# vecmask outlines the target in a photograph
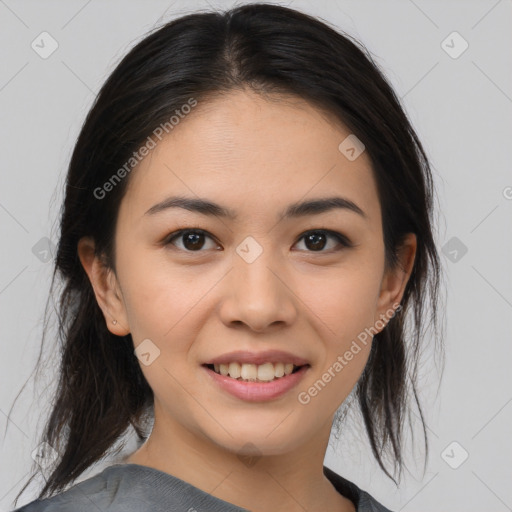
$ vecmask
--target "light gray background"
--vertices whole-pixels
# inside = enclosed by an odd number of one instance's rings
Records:
[[[399,489],[380,471],[370,452],[365,436],[349,427],[337,449],[327,452],[326,464],[364,488],[394,511],[502,512],[512,510],[511,371],[512,255],[512,150],[511,1],[343,0],[294,0],[287,5],[321,17],[358,38],[369,48],[397,91],[433,162],[442,213],[438,222],[437,240],[447,276],[446,331],[447,357],[443,380],[437,396],[436,375],[426,353],[422,390],[432,450],[426,475],[422,476],[419,451],[408,459],[409,470]],[[0,0],[0,106],[1,110],[0,233],[0,317],[1,347],[0,426],[2,433],[0,480],[0,510],[11,510],[13,498],[27,478],[36,444],[39,413],[49,407],[41,382],[28,385],[14,409],[6,433],[7,417],[15,397],[32,370],[39,349],[44,307],[52,263],[44,263],[44,236],[57,242],[57,218],[65,172],[75,138],[98,89],[121,57],[150,29],[174,17],[201,8],[230,7],[234,2],[134,1],[28,1]],[[45,30],[58,42],[58,49],[45,60],[30,47]],[[441,43],[455,30],[470,46],[457,59],[447,54]],[[452,37],[445,42],[453,53],[462,50],[463,41]],[[25,492],[18,506],[32,500],[37,489]],[[462,459],[464,449],[470,456],[455,470]]]

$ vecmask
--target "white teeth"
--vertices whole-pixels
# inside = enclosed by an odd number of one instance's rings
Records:
[[[266,363],[257,367],[257,376],[258,380],[265,381],[270,381],[274,379],[275,378],[274,365],[271,363]]]
[[[240,375],[242,379],[247,380],[255,380],[257,377],[257,371],[258,373],[257,366],[254,364],[245,364],[241,365],[241,370]],[[238,364],[236,363],[230,363],[233,364]]]
[[[229,375],[234,378],[239,378],[241,375],[241,370],[240,365],[239,365],[236,363],[230,363],[229,366]]]
[[[236,362],[232,362],[228,364],[214,364],[214,371],[224,376],[229,376],[235,379],[253,381],[257,380],[267,382],[274,380],[276,378],[280,378],[293,372],[294,367],[293,363],[278,363],[274,364],[269,362],[261,365],[251,364],[239,364]]]

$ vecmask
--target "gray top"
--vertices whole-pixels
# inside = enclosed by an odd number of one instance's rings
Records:
[[[59,494],[43,500],[36,500],[12,512],[185,512],[248,512],[248,511],[211,495],[178,478],[156,469],[136,464],[115,464],[108,467],[98,474],[75,485]],[[324,466],[324,473],[339,493],[349,499],[355,504],[357,512],[391,512],[367,493],[349,481]]]

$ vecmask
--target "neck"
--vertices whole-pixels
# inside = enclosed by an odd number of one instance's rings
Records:
[[[353,503],[338,492],[323,473],[323,462],[332,424],[327,424],[311,443],[298,447],[292,452],[275,455],[265,455],[254,453],[248,448],[245,453],[234,453],[201,436],[186,430],[177,422],[166,423],[164,429],[158,428],[155,416],[155,425],[150,437],[142,447],[126,459],[125,462],[148,466],[170,474],[220,499],[255,512],[265,512],[269,510],[292,512],[333,510],[337,512],[356,512]]]

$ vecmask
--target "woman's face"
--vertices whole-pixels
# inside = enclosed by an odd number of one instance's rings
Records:
[[[334,413],[353,388],[367,363],[372,335],[381,330],[402,295],[406,280],[403,274],[385,274],[380,204],[368,154],[350,151],[350,139],[338,148],[351,132],[329,120],[304,100],[270,101],[254,93],[239,91],[201,103],[183,119],[134,170],[120,207],[115,237],[117,298],[103,306],[111,330],[117,334],[130,332],[140,353],[141,368],[155,395],[155,429],[176,424],[200,438],[239,454],[248,441],[263,454],[282,454],[313,440],[320,431],[329,433]],[[226,362],[240,363],[268,351],[288,352],[263,355],[261,362],[276,363],[259,370],[263,379],[271,378],[265,371],[280,370],[278,363],[307,363],[298,376],[274,378],[274,382],[245,384],[228,377],[215,376],[205,365],[236,350],[245,354],[228,355]],[[219,205],[201,210],[169,206],[166,202],[177,196]],[[299,203],[338,198],[338,206],[315,208],[296,208]],[[173,233],[184,229],[202,231],[173,237]],[[233,213],[232,217],[221,215],[221,208]],[[243,369],[247,377],[255,367]],[[408,257],[414,256],[414,243]],[[294,205],[290,215],[283,216]]]

